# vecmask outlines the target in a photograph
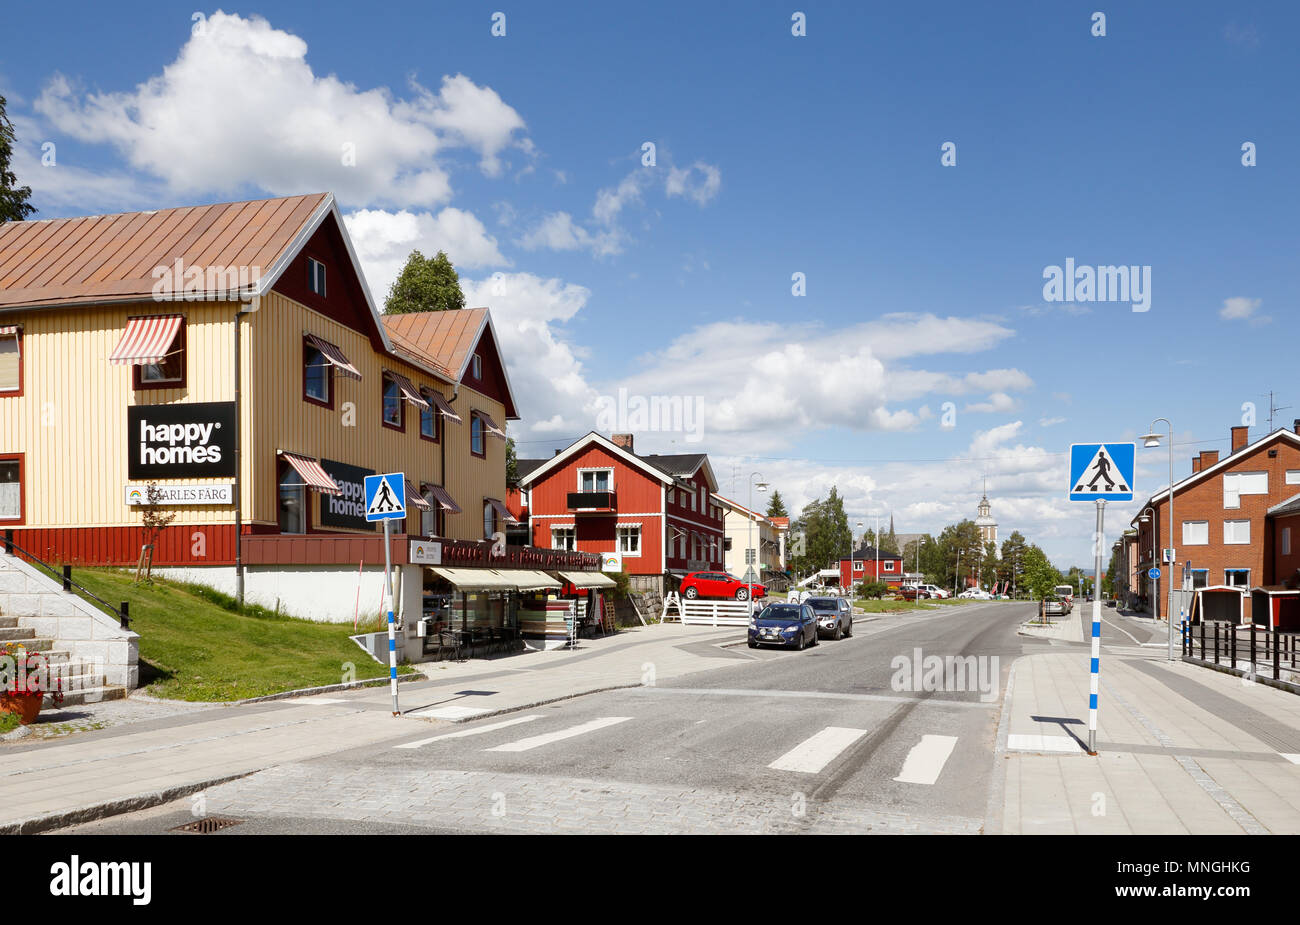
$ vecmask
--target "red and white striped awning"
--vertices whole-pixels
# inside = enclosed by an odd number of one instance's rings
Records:
[[[424,409],[429,408],[429,404],[422,396],[414,384],[406,377],[389,369],[387,373],[398,386],[405,400],[418,407]]]
[[[502,439],[506,439],[506,433],[490,416],[481,411],[476,413],[481,420],[487,433]]]
[[[487,501],[494,509],[498,516],[500,516],[505,523],[513,525],[517,525],[519,522],[510,512],[503,502],[496,499],[487,499]]]
[[[462,510],[446,490],[441,486],[430,484],[424,484],[423,490],[431,494],[443,510],[452,513],[462,513]]]
[[[443,416],[457,423],[461,423],[462,419],[460,415],[456,413],[445,397],[441,393],[436,390],[429,390],[424,393],[430,398]]]
[[[312,334],[307,334],[306,339],[310,344],[320,351],[327,361],[335,367],[340,375],[360,381],[362,377],[359,371],[350,362],[338,347]]]
[[[168,355],[183,322],[183,315],[158,315],[154,316],[128,318],[126,330],[109,359],[110,363],[118,365],[141,365],[161,363]]]
[[[21,330],[21,325],[0,325],[0,336],[15,335]]]
[[[284,451],[278,452],[297,472],[301,476],[308,487],[325,494],[343,494],[337,483],[325,472],[316,459]]]
[[[408,478],[405,482],[405,487],[408,503],[421,510],[432,510],[431,506],[415,488],[411,481]]]

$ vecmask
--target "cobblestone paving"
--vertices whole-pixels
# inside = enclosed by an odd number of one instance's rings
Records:
[[[206,791],[207,812],[239,817],[283,815],[398,823],[471,832],[625,834],[979,834],[981,821],[953,817],[929,818],[862,807],[805,804],[798,794],[771,796],[725,792],[710,789],[468,771],[384,769],[382,778],[374,771],[289,763]]]
[[[219,705],[157,700],[149,698],[131,697],[122,699],[72,705],[59,709],[44,709],[33,724],[28,727],[30,731],[27,735],[14,740],[25,744],[45,739],[58,738],[76,733],[185,714],[200,710],[218,708]]]

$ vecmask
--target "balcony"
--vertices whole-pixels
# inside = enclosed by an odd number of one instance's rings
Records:
[[[612,512],[616,510],[616,494],[611,491],[581,491],[567,493],[567,502],[566,507],[569,512]]]

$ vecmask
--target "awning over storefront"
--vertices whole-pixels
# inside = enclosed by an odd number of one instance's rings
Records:
[[[442,566],[426,566],[429,570],[443,578],[460,590],[466,591],[497,590],[501,591],[517,589],[516,583],[494,569],[455,568]]]
[[[280,450],[280,454],[301,476],[308,487],[325,494],[342,494],[340,487],[323,469],[316,459]]]
[[[16,335],[20,329],[20,325],[0,325],[0,336],[9,336]]]
[[[510,512],[503,502],[496,499],[488,498],[488,503],[492,505],[498,516],[502,518],[505,523],[516,526],[519,522]]]
[[[444,510],[451,513],[462,513],[462,509],[442,486],[427,483],[423,486],[423,490],[433,495],[435,500],[440,506]]]
[[[428,501],[425,500],[420,493],[416,491],[414,486],[408,478],[405,483],[405,487],[408,503],[421,510],[431,510],[432,508]]]
[[[387,373],[398,386],[404,399],[411,404],[423,409],[429,409],[429,404],[421,395],[417,388],[410,379],[389,369]]]
[[[495,422],[490,416],[481,411],[477,413],[487,433],[502,439],[506,439],[506,432],[499,426]]]
[[[338,347],[311,334],[307,334],[306,339],[311,345],[318,349],[328,362],[335,367],[339,374],[359,381],[363,378],[360,373],[350,362]]]
[[[426,394],[444,417],[457,423],[462,423],[462,419],[460,415],[456,413],[450,404],[442,394],[436,390],[429,390]]]
[[[594,588],[609,588],[617,585],[614,580],[599,572],[557,572],[560,578],[577,588],[583,589]]]
[[[161,363],[168,355],[184,320],[181,314],[128,318],[126,330],[109,359],[110,363],[118,365],[144,365]]]
[[[531,591],[545,589],[558,589],[562,586],[560,581],[541,571],[527,570],[504,569],[499,572],[515,583],[515,587],[521,591]]]

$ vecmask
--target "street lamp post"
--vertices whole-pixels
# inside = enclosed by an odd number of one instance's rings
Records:
[[[1172,565],[1176,558],[1176,548],[1174,544],[1174,524],[1173,440],[1172,423],[1168,418],[1158,418],[1152,421],[1150,432],[1142,436],[1146,449],[1159,446],[1161,435],[1155,431],[1155,425],[1162,420],[1168,427],[1169,473],[1168,505],[1169,540],[1171,553],[1169,563],[1171,571],[1168,582],[1168,605],[1166,618],[1168,623],[1168,661],[1174,661],[1174,626],[1173,622],[1174,594],[1172,575]]]
[[[960,567],[961,548],[957,549],[957,557],[954,575],[954,597],[956,597],[958,593],[958,586]]]
[[[752,543],[753,524],[755,519],[752,502],[752,497],[755,487],[761,492],[767,490],[768,484],[763,479],[761,473],[754,472],[750,474],[749,483],[748,505],[747,516],[747,539],[746,558],[748,567],[746,572],[748,595],[752,614],[753,590],[753,584],[751,577],[753,570],[758,558],[757,553]],[[752,554],[755,563],[748,562]],[[757,475],[758,482],[753,481]]]
[[[1147,506],[1140,515],[1139,522],[1152,524],[1152,568],[1158,567],[1157,544],[1157,532],[1155,522],[1155,509],[1151,506]],[[1159,620],[1159,596],[1157,583],[1156,590],[1152,595],[1153,609],[1153,617]],[[1157,582],[1159,579],[1149,579]]]

